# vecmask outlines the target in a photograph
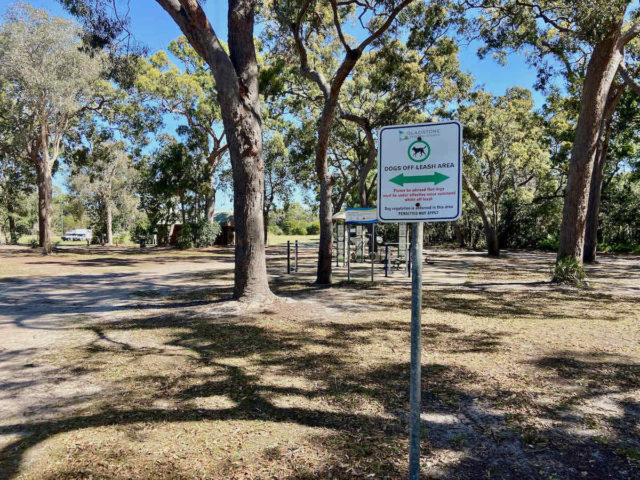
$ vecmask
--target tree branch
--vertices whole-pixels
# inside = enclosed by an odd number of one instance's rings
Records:
[[[636,95],[640,96],[640,84],[634,80],[623,61],[619,66],[618,70],[624,82]]]
[[[227,90],[231,89],[233,93],[238,94],[238,85],[236,72],[230,58],[223,48],[205,13],[197,0],[155,0],[172,18],[180,28],[196,51],[210,66],[216,80],[216,84],[221,88],[221,93],[229,94],[231,92],[222,92],[222,89]]]
[[[374,32],[368,37],[362,41],[356,50],[360,51],[362,53],[367,46],[375,40],[379,38],[388,28],[395,19],[400,12],[408,5],[414,1],[412,0],[403,0],[400,4],[395,7],[389,15],[386,21]]]

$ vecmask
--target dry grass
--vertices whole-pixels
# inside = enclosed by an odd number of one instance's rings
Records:
[[[38,361],[53,366],[51,377],[80,384],[76,394],[40,400],[37,411],[0,422],[0,478],[50,479],[71,478],[142,479],[153,478],[254,479],[406,479],[409,350],[408,279],[399,277],[379,282],[344,282],[331,289],[316,289],[305,274],[274,277],[274,288],[279,294],[296,300],[279,301],[260,310],[235,310],[225,299],[229,288],[213,283],[225,277],[208,268],[192,276],[199,286],[188,292],[160,295],[143,290],[134,293],[154,308],[120,312],[98,322],[88,316],[76,324],[78,338],[90,338],[41,353]],[[534,257],[510,257],[496,262],[473,256],[464,269],[455,255],[441,255],[424,271],[437,280],[438,272],[463,271],[466,281],[444,286],[435,281],[424,289],[423,319],[423,471],[426,478],[610,478],[631,479],[640,476],[640,299],[600,290],[555,289],[547,283],[549,259]],[[184,307],[195,299],[213,302]]]

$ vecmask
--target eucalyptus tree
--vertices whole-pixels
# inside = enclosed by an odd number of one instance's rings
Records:
[[[0,213],[6,222],[6,226],[8,233],[9,242],[13,244],[17,244],[19,235],[18,222],[18,217],[23,216],[27,207],[26,203],[33,190],[34,180],[33,181],[34,174],[30,165],[20,161],[13,156],[0,149]]]
[[[84,205],[86,210],[94,213],[95,217],[104,221],[104,228],[107,244],[111,246],[113,239],[113,217],[119,213],[124,214],[129,213],[137,207],[137,202],[135,188],[137,172],[123,142],[117,142],[95,138],[89,146],[74,152],[73,163],[70,180],[70,190],[79,201]]]
[[[65,19],[50,16],[46,11],[36,9],[25,4],[18,4],[8,10],[0,32],[0,76],[3,80],[13,104],[10,113],[19,125],[16,132],[16,141],[24,147],[22,158],[35,164],[39,197],[39,232],[40,244],[45,254],[51,252],[52,178],[52,171],[62,152],[64,138],[73,129],[80,118],[89,111],[101,108],[105,101],[101,93],[110,88],[102,77],[103,65],[101,54],[92,54],[84,49],[80,39],[81,31],[78,25]]]
[[[363,54],[384,36],[392,26],[397,26],[398,15],[415,0],[356,2],[341,2],[337,0],[295,0],[289,1],[273,0],[273,7],[278,27],[276,35],[282,52],[295,51],[300,74],[322,94],[322,106],[318,120],[315,160],[316,175],[319,185],[319,201],[320,239],[316,283],[321,284],[331,284],[332,262],[332,191],[335,181],[329,169],[328,154],[333,122],[339,110],[340,94],[346,81]],[[359,28],[357,40],[344,32],[348,28]],[[331,52],[321,48],[328,43],[335,45]]]
[[[165,51],[158,51],[147,60],[143,60],[135,81],[136,88],[145,99],[157,102],[162,113],[172,114],[184,120],[187,124],[179,129],[181,133],[189,137],[190,143],[202,151],[209,165],[210,179],[210,191],[207,196],[206,215],[210,223],[214,221],[217,175],[228,147],[225,141],[220,108],[217,99],[215,81],[205,62],[190,45],[184,36],[170,43],[168,51],[181,62],[179,66],[172,63]]]
[[[465,171],[463,177],[463,185],[473,201],[481,217],[484,229],[489,256],[498,256],[500,252],[498,235],[501,224],[501,212],[504,200],[508,196],[529,201],[533,199],[536,184],[542,182],[549,171],[549,160],[548,151],[544,142],[544,131],[542,118],[532,110],[534,104],[529,90],[514,87],[507,90],[504,96],[496,97],[484,91],[473,92],[471,103],[459,107],[459,117],[464,126],[465,158]]]
[[[150,156],[142,159],[137,165],[140,175],[137,189],[140,196],[140,204],[146,213],[151,225],[155,227],[159,224],[170,224],[178,221],[182,222],[183,228],[200,228],[206,217],[206,197],[209,191],[209,167],[205,159],[195,153],[185,144],[180,142],[173,137],[167,135],[162,137],[159,148]]]
[[[7,241],[15,245],[18,240],[17,218],[20,214],[26,198],[32,191],[34,182],[32,169],[30,165],[20,161],[20,157],[24,154],[22,146],[19,142],[20,124],[15,123],[16,119],[11,113],[13,106],[13,101],[8,97],[8,93],[0,82],[0,214],[2,218],[3,231],[8,232]]]
[[[596,203],[593,213],[590,207],[587,225],[587,234],[585,244],[585,261],[595,260],[595,244],[601,242],[611,244],[636,245],[640,244],[640,216],[638,209],[640,201],[640,165],[637,154],[640,149],[639,123],[640,119],[640,96],[627,90],[620,100],[618,107],[608,126],[607,136],[609,141],[602,146],[606,158],[601,159],[603,164],[599,173],[602,194],[595,197]],[[591,242],[593,246],[593,258],[586,258],[590,252]]]
[[[582,263],[591,179],[600,141],[602,137],[614,81],[618,71],[625,72],[625,51],[640,33],[640,23],[637,19],[638,9],[634,2],[627,0],[605,0],[570,2],[562,0],[538,0],[534,2],[522,2],[518,0],[461,0],[465,6],[481,8],[482,13],[471,22],[488,44],[482,50],[526,49],[530,60],[538,69],[539,86],[544,86],[555,73],[561,73],[571,82],[578,78],[580,70],[584,70],[580,91],[581,100],[571,155],[560,236],[558,258],[573,257],[578,263]],[[554,64],[548,59],[555,59],[558,66],[554,68]]]
[[[263,214],[264,187],[261,114],[258,81],[258,64],[254,39],[254,27],[256,12],[259,4],[258,0],[228,0],[228,50],[224,47],[199,1],[195,0],[156,0],[157,5],[166,11],[181,30],[197,54],[207,63],[214,77],[233,173],[234,197],[234,218],[236,235],[234,295],[236,299],[260,302],[271,298],[266,267]],[[74,14],[82,18],[91,35],[99,42],[112,42],[127,29],[127,19],[116,14],[109,8],[119,2],[95,2],[91,0],[58,0]]]
[[[354,69],[352,77],[346,82],[341,101],[341,118],[355,123],[363,130],[367,143],[367,160],[358,166],[358,199],[361,206],[368,206],[372,200],[371,194],[377,178],[371,174],[377,163],[375,132],[384,125],[410,123],[433,120],[446,113],[451,102],[463,100],[472,85],[472,78],[460,71],[458,57],[459,47],[451,36],[453,25],[450,16],[450,6],[437,2],[427,3],[418,2],[400,15],[402,21],[410,26],[411,32],[405,43],[396,38],[388,38],[377,48],[364,54]]]

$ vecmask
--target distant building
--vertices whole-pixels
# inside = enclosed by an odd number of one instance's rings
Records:
[[[158,223],[157,228],[157,237],[158,245],[162,246],[171,245],[176,245],[178,241],[178,236],[182,228],[182,223]]]
[[[215,244],[223,246],[235,245],[235,226],[233,214],[229,211],[221,211],[214,216],[214,220],[220,225],[221,229],[220,233],[216,239]]]

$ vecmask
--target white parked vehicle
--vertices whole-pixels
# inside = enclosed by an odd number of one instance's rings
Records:
[[[84,241],[88,240],[90,241],[92,237],[92,233],[91,229],[77,229],[73,230],[66,231],[62,238],[63,241]]]

